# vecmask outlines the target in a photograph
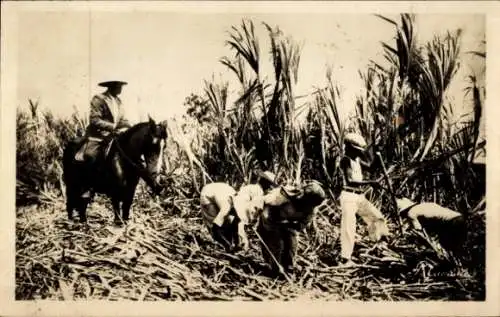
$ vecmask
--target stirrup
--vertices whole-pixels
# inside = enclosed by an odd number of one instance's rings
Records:
[[[81,198],[90,199],[92,195],[92,191],[90,190],[85,191],[83,194],[82,192]]]

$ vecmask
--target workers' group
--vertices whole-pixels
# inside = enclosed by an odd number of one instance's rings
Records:
[[[316,181],[309,181],[299,185],[278,185],[274,174],[268,171],[257,173],[258,178],[255,184],[244,185],[237,191],[227,183],[217,182],[205,185],[201,192],[200,202],[203,219],[213,238],[224,247],[227,252],[245,251],[249,249],[249,241],[247,231],[254,228],[261,247],[263,259],[271,267],[274,274],[284,273],[285,276],[293,271],[295,254],[297,249],[297,233],[307,226],[313,216],[316,209],[325,203],[326,194],[321,184]],[[367,158],[366,143],[359,134],[349,133],[345,136],[344,149],[344,156],[340,163],[343,185],[339,198],[340,207],[342,212],[341,218],[340,239],[341,252],[338,261],[340,266],[350,266],[354,264],[351,258],[354,249],[357,215],[366,223],[368,236],[375,242],[385,239],[390,235],[386,219],[379,209],[364,196],[373,184],[378,184],[380,180],[364,180],[362,166],[370,167],[374,161]],[[460,213],[432,203],[415,203],[406,198],[397,199],[398,208],[402,215],[410,219],[414,228],[420,230],[431,222],[437,234],[443,233],[447,241],[459,241],[465,231],[463,218]]]

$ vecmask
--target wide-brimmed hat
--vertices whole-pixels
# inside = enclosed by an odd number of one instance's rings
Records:
[[[108,88],[113,87],[127,85],[127,82],[121,81],[106,81],[98,84],[99,86]]]
[[[356,149],[360,150],[361,151],[365,151],[367,146],[367,144],[364,138],[360,135],[356,133],[347,133],[344,138],[344,143],[349,144]]]

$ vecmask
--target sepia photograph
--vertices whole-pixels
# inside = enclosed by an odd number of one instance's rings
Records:
[[[465,1],[462,10],[416,10],[410,7],[356,10],[355,3],[325,9],[314,2],[243,5],[212,2],[77,2],[2,3],[2,191],[12,193],[12,218],[2,221],[13,247],[1,253],[12,259],[12,271],[1,293],[16,303],[33,303],[30,309],[17,314],[32,315],[45,302],[247,302],[385,302],[484,303],[488,296],[487,252],[498,251],[498,241],[486,244],[492,204],[487,212],[486,135],[497,144],[486,128],[487,63],[490,68],[488,14]],[[68,305],[63,315],[86,315],[84,308],[73,311]]]

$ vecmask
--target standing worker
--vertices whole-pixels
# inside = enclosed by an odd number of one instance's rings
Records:
[[[366,143],[364,139],[361,135],[353,133],[348,133],[345,137],[345,155],[340,163],[343,181],[343,189],[340,195],[340,206],[342,211],[340,239],[341,247],[341,254],[340,265],[347,266],[354,264],[351,259],[354,248],[356,228],[356,215],[360,216],[368,227],[368,234],[372,241],[377,241],[390,234],[384,217],[378,208],[373,205],[364,195],[370,186],[378,183],[378,180],[364,180],[362,166],[371,167],[374,161],[367,163],[361,159],[366,156]]]

